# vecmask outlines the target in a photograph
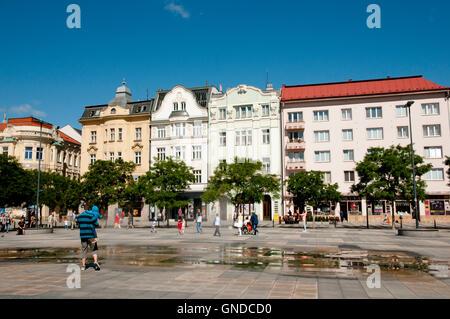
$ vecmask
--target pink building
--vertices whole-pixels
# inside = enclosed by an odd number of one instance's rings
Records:
[[[345,196],[344,200],[335,207],[323,207],[322,212],[334,215],[342,211],[349,216],[372,214],[371,204],[351,191],[351,186],[359,180],[355,169],[356,163],[362,161],[369,148],[374,147],[388,147],[399,144],[405,146],[410,143],[408,114],[404,105],[409,101],[415,102],[411,109],[414,148],[416,153],[425,158],[426,163],[433,163],[433,169],[424,178],[427,184],[427,200],[420,205],[421,215],[450,215],[450,189],[444,161],[446,156],[450,156],[450,108],[449,104],[450,88],[441,86],[429,81],[421,76],[391,78],[372,80],[292,86],[283,85],[281,98],[282,126],[282,149],[283,181],[287,180],[291,174],[301,170],[313,170],[325,172],[326,182],[339,184],[339,189]],[[384,202],[375,203],[374,216],[395,209],[396,212],[411,213],[410,203],[398,201],[395,208]],[[294,209],[290,195],[284,190],[283,214]]]

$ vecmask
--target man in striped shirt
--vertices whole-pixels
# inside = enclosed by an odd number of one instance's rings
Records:
[[[98,252],[97,241],[98,240],[96,231],[94,226],[98,225],[98,209],[95,205],[91,211],[86,210],[86,211],[78,215],[77,220],[78,225],[79,225],[82,250],[81,254],[82,264],[82,270],[86,270],[86,260],[88,248],[90,247],[92,251],[94,260],[94,269],[99,272],[100,268],[98,263],[98,259],[97,252]]]

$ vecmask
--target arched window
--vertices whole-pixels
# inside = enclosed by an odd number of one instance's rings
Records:
[[[111,114],[116,114],[116,109],[114,108],[112,109],[111,110]]]

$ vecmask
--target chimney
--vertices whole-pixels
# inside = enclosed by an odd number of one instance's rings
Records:
[[[7,119],[6,112],[4,114],[3,123],[7,123]]]
[[[266,86],[266,91],[272,91],[273,89],[273,84],[268,82]]]
[[[221,82],[219,86],[219,91],[222,92],[223,92],[223,86]]]

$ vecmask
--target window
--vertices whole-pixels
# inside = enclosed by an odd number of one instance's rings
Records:
[[[330,162],[330,151],[316,151],[315,154],[315,161],[318,162]]]
[[[438,158],[442,158],[442,147],[425,147],[424,150],[424,157],[430,159]]]
[[[178,111],[178,104],[179,103],[175,102],[173,104],[173,109],[174,111]]]
[[[30,159],[30,160],[32,159],[32,155],[33,149],[32,147],[26,147],[25,150],[25,159]]]
[[[116,114],[116,109],[114,108],[111,109],[111,114]]]
[[[252,106],[243,106],[241,107],[236,107],[236,119],[240,119],[251,118],[252,116]]]
[[[352,141],[353,139],[353,130],[351,129],[344,129],[343,131],[342,129],[343,136],[343,140],[346,141]]]
[[[383,139],[383,128],[368,128],[367,131],[367,138],[370,139]]]
[[[289,162],[304,162],[304,152],[290,152],[289,155]]]
[[[70,153],[68,160],[69,167],[70,166],[72,166],[72,156]]]
[[[270,114],[270,106],[268,105],[263,105],[261,106],[262,110],[262,116],[265,117],[269,116]]]
[[[136,128],[135,131],[135,140],[141,140],[142,138],[142,128]]]
[[[268,174],[270,174],[270,158],[263,158],[263,172],[264,172]]]
[[[323,172],[323,182],[326,184],[330,184],[331,182],[331,172]]]
[[[76,156],[74,156],[74,166],[77,167],[78,165],[78,157]]]
[[[122,160],[122,152],[118,152],[117,154],[117,158],[118,160]]]
[[[440,114],[439,105],[438,103],[434,103],[430,104],[422,104],[422,114],[425,115],[438,115]]]
[[[96,131],[91,131],[91,143],[96,143],[96,135],[97,137]]]
[[[118,141],[122,141],[123,134],[122,133],[122,128],[118,128]]]
[[[432,169],[428,172],[427,172],[425,176],[425,180],[430,180],[428,181],[437,180],[444,180],[444,170],[441,168],[437,168],[439,169]]]
[[[292,113],[288,113],[288,121],[291,122],[298,122],[303,121],[303,113],[301,112],[296,112]]]
[[[202,183],[202,171],[200,170],[194,170],[193,173],[195,177],[195,183],[199,184]]]
[[[166,138],[166,127],[164,126],[158,126],[157,129],[157,134],[158,138]]]
[[[382,107],[369,107],[367,108],[366,109],[366,118],[382,118]]]
[[[165,161],[166,157],[165,152],[165,148],[157,148],[157,156],[158,160],[163,161]]]
[[[408,126],[399,126],[401,127],[397,127],[398,138],[408,138],[409,136],[408,130]]]
[[[314,134],[315,138],[315,142],[328,142],[330,140],[329,131],[315,131]]]
[[[57,151],[57,162],[60,163],[61,163],[61,152],[59,151]]]
[[[106,162],[107,158],[107,152],[104,152],[104,159]]]
[[[252,143],[252,130],[245,130],[241,131],[237,131],[236,134],[236,146],[242,145],[241,146],[251,145]]]
[[[186,102],[181,102],[181,110],[184,110],[185,112],[186,108]]]
[[[426,137],[441,136],[441,129],[440,124],[436,125],[424,125],[423,128],[424,136]]]
[[[41,148],[37,147],[36,152],[36,160],[42,160],[43,154],[43,148]]]
[[[343,151],[344,157],[344,161],[354,161],[354,151],[352,150],[345,150]]]
[[[270,130],[268,129],[264,129],[262,130],[263,144],[270,144]]]
[[[140,165],[141,163],[141,152],[135,152],[135,164]]]
[[[90,164],[93,165],[95,163],[96,159],[96,154],[91,154],[90,157]]]
[[[183,124],[179,123],[172,126],[172,135],[176,137],[182,137],[186,135],[186,125],[184,122]]]
[[[298,140],[303,140],[303,131],[296,131],[294,132],[288,132],[289,142],[300,141]]]
[[[115,139],[115,130],[116,129],[112,128],[110,130],[110,141],[114,141]]]
[[[342,120],[352,120],[352,109],[342,109]]]
[[[185,160],[185,147],[178,146],[176,147],[175,148],[175,155],[176,159],[181,160]]]
[[[345,171],[344,174],[345,178],[345,182],[354,182],[355,180],[355,172],[353,171]]]
[[[114,162],[114,152],[110,152],[109,155],[110,153],[110,161]]]
[[[226,108],[219,108],[219,120],[225,120],[226,118]]]
[[[406,117],[407,115],[407,108],[403,105],[398,105],[400,106],[396,106],[396,116],[399,117]]]
[[[192,149],[192,159],[195,160],[200,160],[201,158],[201,152],[202,154],[201,146],[193,146]]]
[[[193,135],[196,136],[202,136],[202,123],[200,122],[195,122],[193,125]]]
[[[222,146],[226,146],[226,132],[219,132],[219,145]]]
[[[324,111],[314,111],[314,121],[328,121],[329,119],[328,114],[328,110]]]

